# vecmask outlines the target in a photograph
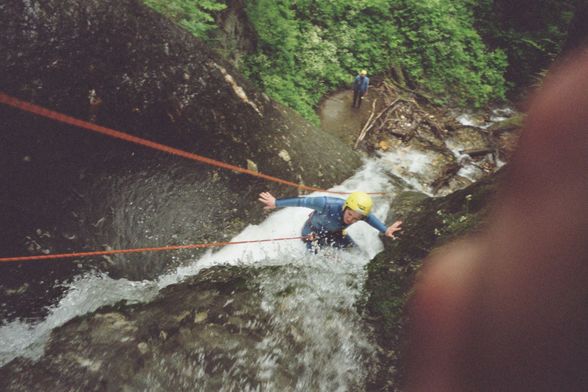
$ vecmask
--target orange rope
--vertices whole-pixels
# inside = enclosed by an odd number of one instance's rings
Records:
[[[229,164],[168,146],[135,136],[91,123],[24,101],[0,92],[0,103],[2,103],[31,113],[98,133],[122,140],[196,161],[241,173],[249,174],[250,175],[294,187],[298,189],[336,194],[348,194],[351,192],[343,192],[331,191],[319,188],[296,183],[261,173]],[[381,195],[386,193],[380,192],[369,194],[376,195]]]
[[[348,194],[351,192],[343,192],[331,191],[315,187],[303,185],[236,166],[201,156],[115,130],[78,119],[16,98],[0,92],[0,103],[34,114],[94,132],[150,148],[214,166],[250,175],[301,189],[336,194]],[[82,257],[145,252],[218,247],[222,246],[299,239],[303,239],[307,237],[289,237],[272,239],[229,242],[216,242],[204,244],[183,245],[171,246],[102,251],[45,255],[10,257],[0,258],[0,262],[10,262]],[[383,192],[369,194],[376,195],[386,194]]]
[[[254,243],[268,242],[289,240],[302,239],[308,238],[305,236],[297,237],[289,237],[269,239],[228,242],[215,242],[202,244],[182,245],[144,248],[127,249],[104,251],[99,251],[76,253],[55,254],[47,255],[22,256],[18,257],[8,257],[0,258],[0,262],[13,262],[22,261],[41,260],[65,258],[85,257],[118,254],[134,253],[160,251],[165,251],[185,249],[207,248],[218,247],[229,245],[236,245]]]

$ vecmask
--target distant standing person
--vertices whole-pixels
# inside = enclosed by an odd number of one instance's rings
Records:
[[[356,107],[359,108],[364,95],[366,94],[369,86],[369,79],[367,76],[367,70],[361,70],[354,80],[353,85],[353,103],[352,107]]]

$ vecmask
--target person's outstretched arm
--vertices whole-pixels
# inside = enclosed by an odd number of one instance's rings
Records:
[[[403,229],[401,227],[402,221],[396,221],[386,229],[385,235],[388,237],[393,238],[395,238],[393,234]]]
[[[268,210],[276,208],[276,199],[271,193],[267,192],[260,192],[258,200],[264,204],[264,209]]]
[[[401,230],[402,221],[396,221],[391,225],[387,227],[374,215],[370,213],[364,221],[382,233],[387,237],[394,238],[394,233]]]
[[[270,209],[286,207],[303,207],[310,208],[316,210],[321,210],[325,208],[327,201],[327,197],[298,197],[282,199],[277,199],[272,195],[268,192],[262,192],[259,196],[258,200],[264,204],[264,209]]]

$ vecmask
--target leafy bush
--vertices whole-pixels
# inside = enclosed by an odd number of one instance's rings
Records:
[[[540,2],[525,0],[521,7],[509,0],[244,0],[247,15],[257,35],[257,50],[245,57],[241,70],[275,99],[295,109],[312,121],[318,122],[315,109],[322,96],[329,91],[350,86],[358,70],[367,69],[370,75],[386,75],[390,70],[400,68],[410,85],[432,93],[440,103],[449,102],[464,106],[483,106],[490,102],[504,99],[507,87],[505,72],[512,83],[523,83],[546,65],[558,51],[565,36],[566,27],[573,14],[574,4],[582,0],[547,0]],[[172,18],[199,37],[203,37],[215,27],[213,15],[226,7],[226,0],[144,0],[148,5]]]
[[[525,87],[532,83],[536,76],[549,66],[551,62],[559,53],[567,35],[568,26],[573,17],[575,10],[583,0],[552,0],[513,2],[509,0],[470,0],[475,17],[475,24],[486,42],[493,47],[502,48],[508,58],[509,65],[505,76],[511,85]]]
[[[473,27],[473,15],[469,9],[458,2],[431,2],[407,1],[408,6],[397,9],[393,17],[399,26],[404,44],[399,49],[399,62],[419,85],[424,86],[437,96],[443,98],[454,97],[460,105],[482,106],[492,100],[504,99],[505,89],[503,74],[507,65],[506,56],[501,49],[489,51]]]
[[[247,14],[258,36],[258,51],[245,60],[245,73],[274,98],[294,108],[316,123],[315,107],[325,92],[350,85],[358,70],[366,67],[371,75],[385,73],[395,65],[402,67],[413,84],[434,93],[443,103],[451,98],[458,104],[481,106],[493,100],[504,99],[505,89],[503,74],[507,65],[505,53],[499,49],[492,51],[487,48],[473,26],[474,20],[472,12],[465,2],[450,0],[333,0],[329,1],[309,0],[247,0],[246,5]]]

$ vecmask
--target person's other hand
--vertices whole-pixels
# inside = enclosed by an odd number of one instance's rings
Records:
[[[395,232],[402,230],[402,228],[400,227],[402,223],[402,221],[397,221],[388,227],[385,233],[385,236],[392,238],[395,238],[394,235]]]
[[[275,204],[276,200],[269,192],[260,192],[258,200],[264,204],[264,209],[268,209],[267,210],[276,208]]]
[[[485,233],[448,246],[430,255],[419,275],[409,307],[409,347],[406,357],[406,384],[402,390],[409,392],[512,391],[588,391],[588,52],[548,74],[541,91],[532,101],[525,120],[519,146],[500,191]]]

